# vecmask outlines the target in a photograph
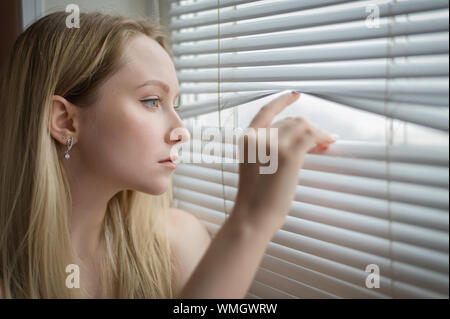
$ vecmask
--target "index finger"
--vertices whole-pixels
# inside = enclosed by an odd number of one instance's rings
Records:
[[[249,127],[256,128],[270,127],[271,124],[275,116],[281,112],[285,107],[291,104],[297,100],[300,95],[300,93],[292,91],[282,95],[276,98],[264,106],[263,106],[250,123]]]

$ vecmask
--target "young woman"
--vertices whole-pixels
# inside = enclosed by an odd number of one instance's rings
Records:
[[[319,152],[335,141],[330,135],[300,118],[288,118],[272,124],[273,117],[298,98],[298,94],[285,94],[268,104],[256,115],[248,129],[278,127],[278,170],[273,174],[259,174],[260,163],[241,163],[239,187],[233,212],[212,241],[199,220],[187,212],[171,208],[171,178],[174,168],[164,162],[170,156],[173,145],[188,141],[188,134],[180,134],[177,139],[171,138],[171,132],[184,126],[175,110],[179,89],[175,68],[166,45],[166,32],[162,27],[151,23],[96,13],[80,14],[80,28],[66,28],[66,12],[58,12],[46,16],[33,24],[17,39],[2,86],[0,105],[0,293],[2,298],[243,298],[249,288],[268,243],[276,231],[282,226],[294,196],[298,173],[306,153]],[[67,280],[73,269],[71,265],[79,266],[80,287],[70,285]],[[242,142],[246,146],[249,140],[258,140],[258,135],[250,134]]]

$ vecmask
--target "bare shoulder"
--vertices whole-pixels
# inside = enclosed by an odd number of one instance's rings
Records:
[[[211,237],[203,223],[193,214],[177,208],[169,208],[169,218],[168,233],[171,247],[174,258],[175,276],[175,295],[178,295],[195,269],[209,246],[211,242]]]
[[[180,239],[184,240],[188,238],[179,238],[183,235],[188,235],[191,240],[193,235],[197,239],[204,239],[208,240],[212,239],[206,227],[200,220],[200,219],[193,214],[189,212],[176,208],[169,208],[169,232],[172,231],[172,235],[177,235],[177,238],[173,239]]]

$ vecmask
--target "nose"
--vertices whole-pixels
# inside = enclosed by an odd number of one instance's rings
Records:
[[[169,131],[166,135],[166,142],[169,144],[174,145],[180,143],[184,143],[190,140],[190,136],[189,132],[180,118],[176,112],[174,112],[175,119],[172,124]]]

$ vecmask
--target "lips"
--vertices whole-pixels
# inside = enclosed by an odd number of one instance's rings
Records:
[[[173,163],[173,161],[169,158],[164,160],[158,161],[158,163],[170,162]]]
[[[157,162],[161,165],[166,166],[170,168],[174,169],[176,168],[176,164],[171,160],[170,159],[168,160],[164,160]]]
[[[167,158],[167,159],[162,160],[158,162],[158,163],[171,169],[175,169],[176,168],[176,164],[173,162],[171,158]],[[174,158],[174,160],[178,159],[176,158],[178,157]]]
[[[178,155],[173,155],[175,156],[169,157],[168,158],[158,161],[158,163],[162,163],[169,162],[174,163],[177,159],[178,161]]]

